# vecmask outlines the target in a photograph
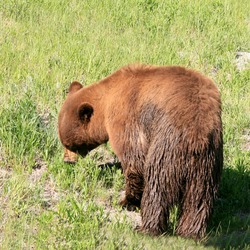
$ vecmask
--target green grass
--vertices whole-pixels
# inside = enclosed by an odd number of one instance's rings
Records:
[[[198,0],[194,1],[154,0],[97,1],[37,0],[0,1],[0,249],[7,249],[205,249],[250,249],[250,150],[249,146],[250,138],[250,70],[238,71],[235,62],[236,51],[250,51],[250,4],[248,0]],[[133,228],[132,216],[138,217],[138,213],[127,213],[118,206],[120,192],[124,187],[124,180],[119,168],[100,168],[98,158],[104,156],[99,152],[79,161],[75,166],[65,165],[62,161],[62,148],[57,137],[57,115],[65,95],[65,91],[72,80],[79,80],[87,85],[102,78],[121,66],[135,62],[162,65],[182,65],[199,70],[214,79],[221,92],[223,104],[223,117],[225,160],[223,176],[212,219],[211,219],[206,240],[198,243],[191,240],[179,238],[173,235],[176,220],[175,211],[171,213],[172,227],[168,236],[153,238],[137,233]],[[109,146],[102,152],[111,153]]]

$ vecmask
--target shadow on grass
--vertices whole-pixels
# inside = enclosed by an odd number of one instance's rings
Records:
[[[223,172],[218,198],[215,203],[213,215],[209,226],[210,236],[208,240],[205,244],[207,246],[213,246],[219,249],[250,249],[250,171],[247,171],[245,166],[241,166],[237,168],[239,169],[225,168]]]
[[[98,168],[102,168],[100,169],[104,170],[112,168],[117,169],[122,169],[121,163],[117,161],[118,162],[108,162],[103,164],[99,164],[98,167]]]

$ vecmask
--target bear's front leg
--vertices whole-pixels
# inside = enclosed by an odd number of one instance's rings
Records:
[[[77,162],[78,156],[77,154],[65,148],[64,149],[64,162],[66,163],[75,164]]]
[[[135,208],[140,208],[141,200],[143,192],[144,186],[143,176],[137,172],[130,169],[127,169],[125,172],[126,184],[125,197],[120,203],[121,206],[127,208],[129,211],[133,211],[137,209]]]

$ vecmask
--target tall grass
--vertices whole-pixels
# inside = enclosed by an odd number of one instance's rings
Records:
[[[209,248],[248,249],[250,242],[250,150],[248,146],[250,139],[250,69],[238,71],[235,61],[236,51],[250,51],[250,4],[248,0],[205,0],[181,1],[169,0],[82,1],[54,0],[31,1],[25,0],[6,0],[0,2],[0,219],[0,248],[5,249],[149,249],[184,249],[188,247],[198,249]],[[129,214],[119,208],[118,204],[120,192],[123,188],[124,181],[120,169],[99,168],[97,157],[88,157],[79,161],[74,167],[62,164],[62,148],[57,139],[57,114],[65,95],[65,91],[72,80],[78,80],[87,85],[102,78],[121,66],[132,62],[138,62],[161,65],[177,64],[197,69],[214,79],[221,92],[223,104],[223,117],[225,160],[224,170],[219,195],[208,231],[208,238],[205,242],[199,243],[169,235],[158,238],[152,238],[135,232],[129,218],[139,213]],[[174,232],[175,214],[173,210],[172,217]]]

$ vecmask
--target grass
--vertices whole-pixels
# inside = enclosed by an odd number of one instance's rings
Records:
[[[250,129],[250,72],[249,67],[242,71],[237,70],[235,59],[237,51],[250,51],[250,5],[248,0],[165,1],[161,0],[73,1],[61,0],[49,1],[8,0],[0,2],[0,177],[0,249],[187,249],[250,249],[250,243]],[[65,91],[72,80],[79,80],[87,85],[102,78],[121,66],[138,61],[144,63],[163,65],[182,65],[199,70],[214,79],[221,92],[223,104],[223,113],[225,164],[219,195],[209,227],[206,241],[197,242],[172,235],[153,238],[138,233],[132,229],[139,213],[122,211],[118,205],[120,192],[124,187],[124,180],[119,168],[99,168],[100,161],[113,158],[109,145],[84,159],[80,159],[76,166],[65,165],[62,161],[62,149],[57,136],[57,114],[65,95]],[[174,210],[171,215],[172,221],[172,231],[174,231],[176,217]]]

